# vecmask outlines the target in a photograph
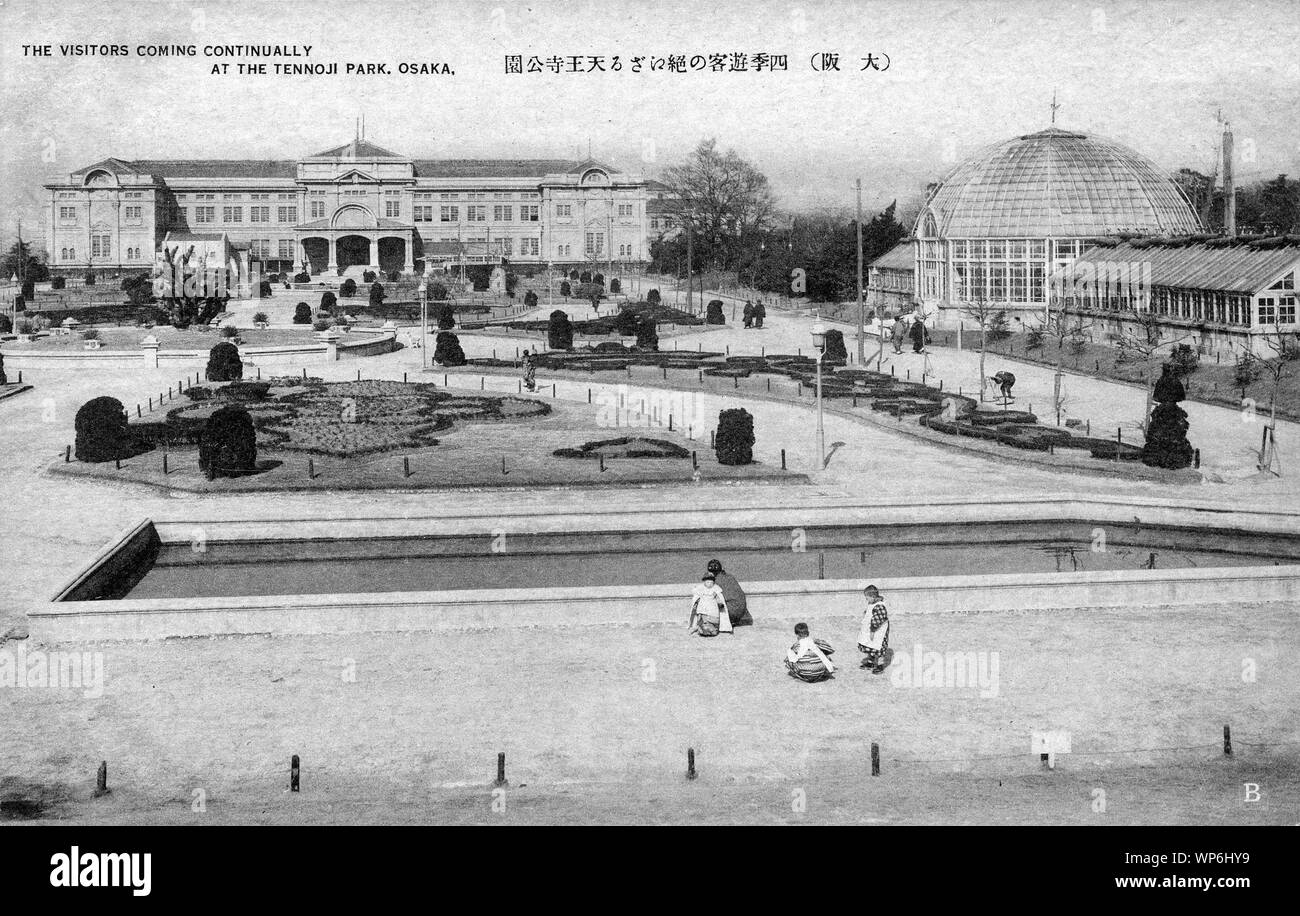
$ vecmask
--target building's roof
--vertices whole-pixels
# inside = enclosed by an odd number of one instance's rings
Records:
[[[356,139],[346,144],[315,154],[311,158],[377,159],[382,158],[401,160],[405,161],[407,157],[399,155],[366,140]]]
[[[871,268],[914,271],[915,267],[915,253],[913,239],[907,239],[902,241],[878,258],[870,263]]]
[[[1133,265],[1125,274],[1143,278],[1142,283],[1157,286],[1248,293],[1252,293],[1264,288],[1289,267],[1300,264],[1300,235],[1278,239],[1256,240],[1247,239],[1195,241],[1159,239],[1131,240],[1112,245],[1103,243],[1089,249],[1061,274],[1065,279],[1083,280],[1114,275],[1113,265]]]
[[[955,167],[941,182],[918,218],[918,230],[930,211],[934,212],[938,236],[952,238],[1027,238],[1104,236],[1125,233],[1183,235],[1201,232],[1201,224],[1175,181],[1144,156],[1109,139],[1053,128],[996,143]]]
[[[572,170],[575,164],[572,160],[532,159],[443,159],[439,160],[414,160],[416,176],[426,178],[540,178],[548,174],[566,173]]]
[[[297,174],[297,162],[289,160],[136,160],[131,163],[137,172],[165,178],[279,178],[294,179]]]

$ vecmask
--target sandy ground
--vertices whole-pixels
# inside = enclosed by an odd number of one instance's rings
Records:
[[[31,687],[0,692],[6,729],[23,739],[9,745],[3,769],[8,797],[46,797],[46,819],[124,822],[494,822],[490,785],[498,751],[507,753],[509,819],[521,821],[716,821],[1188,823],[1293,823],[1300,818],[1300,685],[1290,662],[1300,645],[1300,618],[1289,608],[1269,605],[1178,610],[1152,609],[910,617],[896,608],[892,667],[879,677],[859,668],[854,618],[809,619],[814,633],[830,640],[842,667],[833,681],[811,686],[786,677],[781,662],[793,622],[771,619],[711,641],[686,636],[685,626],[555,628],[334,637],[204,639],[76,646],[103,656],[104,695],[88,699],[75,689]],[[916,685],[904,667],[919,643],[922,651],[997,653],[997,676],[979,685]],[[1031,731],[1069,730],[1073,749],[1050,774],[1030,751]],[[108,760],[112,796],[92,800],[93,775],[100,760]],[[296,798],[286,793],[289,758],[301,755],[304,789]],[[695,747],[700,780],[687,785],[686,748]],[[870,743],[881,746],[882,776],[869,777]],[[1223,724],[1233,726],[1234,758],[1222,757]],[[1109,798],[1106,815],[1091,810],[1096,788]],[[1261,785],[1261,801],[1245,802],[1246,781]],[[792,805],[800,788],[808,799],[806,813]],[[1254,682],[1242,680],[1244,661],[1254,664]],[[190,810],[200,788],[208,810]]]

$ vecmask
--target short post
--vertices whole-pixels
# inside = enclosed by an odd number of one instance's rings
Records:
[[[688,763],[686,776],[687,780],[694,780],[698,777],[695,765],[695,752],[693,748],[688,747],[687,760]]]
[[[138,418],[142,417],[142,411],[141,407],[138,403],[137,406],[137,416]]]
[[[308,462],[308,475],[309,479],[314,479],[315,475],[314,470],[314,459],[309,457]]]
[[[1090,437],[1090,419],[1085,421],[1085,435]]]
[[[444,387],[448,387],[448,374],[444,373]]]
[[[670,412],[668,415],[668,429],[671,433],[673,430],[673,416]],[[1199,449],[1198,454],[1199,456]]]
[[[509,474],[506,468],[506,459],[504,454],[501,459],[501,471],[503,475]]]
[[[733,376],[734,388],[737,389],[739,388],[739,375],[735,375],[737,376]]]
[[[303,378],[306,379],[307,377],[307,370],[304,366],[303,371]]]
[[[588,404],[592,404],[592,392],[591,388],[588,388],[587,395],[587,400]]]
[[[1232,749],[1230,727],[1227,723],[1223,727],[1223,752],[1225,756],[1232,756]]]
[[[65,463],[70,463],[72,447],[70,444],[65,447]]]
[[[163,470],[164,476],[167,476],[169,472],[168,463],[168,455],[164,452],[163,459]]]
[[[119,457],[115,457],[115,470],[120,470],[121,465]]]
[[[770,394],[771,388],[771,379],[769,376],[766,380],[766,389]]]
[[[361,379],[361,373],[359,369],[358,368],[356,375],[356,381],[360,381]]]
[[[1194,449],[1193,462],[1193,466],[1195,469],[1199,469],[1201,461],[1201,457],[1200,448]]]
[[[508,785],[505,773],[506,756],[504,752],[499,752],[497,756],[497,774],[493,785],[499,787],[503,787]]]
[[[716,448],[716,444],[715,435],[716,431],[711,429],[710,434],[710,448]]]
[[[407,372],[404,371],[403,376],[403,384],[407,383]]]
[[[818,579],[820,580],[825,578],[825,557],[823,551],[818,551]]]
[[[699,466],[698,463],[698,456],[697,452],[693,450],[692,453],[692,460],[693,470],[697,470]]]
[[[877,778],[880,774],[880,757],[879,744],[873,741],[870,748],[871,758],[871,775]]]
[[[781,449],[781,466],[782,470],[786,470],[786,453],[785,449]]]
[[[606,470],[605,465],[605,460],[603,454],[598,454],[599,462],[599,469],[602,473]]]
[[[106,761],[101,761],[97,770],[96,779],[96,788],[94,794],[95,797],[101,797],[110,793],[107,783],[107,766]]]
[[[295,754],[291,756],[290,787],[290,791],[296,793],[300,791],[300,760],[299,755]]]
[[[403,456],[403,473],[404,479],[409,478],[410,474],[410,465],[409,456]]]
[[[1120,461],[1120,453],[1122,446],[1122,427],[1117,427],[1117,440],[1116,461]]]

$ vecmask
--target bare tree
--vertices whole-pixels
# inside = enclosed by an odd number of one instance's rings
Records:
[[[722,153],[717,148],[716,139],[701,141],[685,162],[665,170],[663,180],[672,193],[668,203],[680,223],[691,220],[695,231],[694,244],[699,248],[702,258],[725,270],[739,254],[742,240],[750,238],[770,224],[775,211],[775,202],[766,176],[732,150]]]
[[[986,352],[989,343],[1009,336],[1005,309],[999,308],[990,303],[985,295],[981,291],[973,299],[964,303],[962,307],[962,314],[976,322],[980,333],[979,373],[980,377],[980,402],[984,401],[984,392],[987,381],[986,368]]]
[[[1053,393],[1053,403],[1063,403],[1062,385],[1064,372],[1063,363],[1067,345],[1083,339],[1087,331],[1083,323],[1083,317],[1070,314],[1061,298],[1050,295],[1044,314],[1036,331],[1040,332],[1044,340],[1054,341],[1056,345],[1055,367]]]
[[[1300,358],[1300,333],[1282,331],[1279,324],[1275,323],[1271,333],[1263,335],[1262,339],[1273,355],[1261,361],[1263,373],[1270,385],[1269,421],[1263,433],[1260,450],[1259,469],[1270,471],[1280,476],[1280,466],[1275,443],[1278,398],[1283,381],[1289,377]]]

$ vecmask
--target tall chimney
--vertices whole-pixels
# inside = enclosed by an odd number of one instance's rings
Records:
[[[1235,196],[1235,189],[1233,173],[1233,136],[1229,123],[1225,122],[1222,144],[1223,168],[1224,222],[1225,233],[1229,237],[1235,237],[1236,231]]]

